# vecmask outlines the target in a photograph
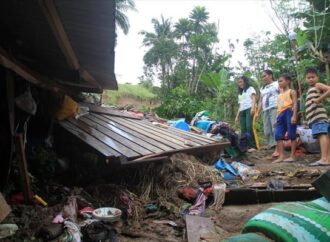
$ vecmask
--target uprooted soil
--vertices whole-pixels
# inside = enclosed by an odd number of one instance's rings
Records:
[[[172,157],[171,161],[163,164],[146,164],[132,171],[125,170],[121,179],[117,183],[93,185],[85,188],[71,189],[70,194],[79,195],[91,203],[94,207],[111,206],[127,209],[119,198],[123,192],[131,198],[131,213],[127,214],[128,220],[124,223],[119,224],[117,228],[119,241],[185,241],[185,226],[180,215],[181,206],[185,203],[177,195],[177,190],[187,185],[196,186],[198,181],[210,180],[214,183],[223,183],[223,178],[209,166],[216,160],[208,160],[209,164],[203,163],[204,159],[182,154],[178,154]],[[327,170],[326,167],[311,168],[306,165],[317,159],[319,155],[306,155],[298,157],[298,161],[294,163],[284,163],[272,164],[271,150],[261,150],[247,155],[241,161],[243,162],[247,160],[254,163],[253,169],[259,170],[262,174],[244,182],[239,182],[243,186],[248,186],[255,183],[266,183],[273,179],[278,180],[286,184],[295,185],[308,184],[323,172]],[[24,241],[37,240],[38,232],[43,225],[49,224],[54,216],[60,211],[69,195],[66,189],[57,189],[57,194],[51,193],[45,199],[51,199],[56,194],[57,203],[51,203],[49,208],[44,208],[34,205],[12,205],[13,213],[6,219],[6,223],[16,223],[20,228],[16,235],[6,241]],[[208,208],[205,215],[213,220],[220,240],[229,236],[240,233],[244,223],[258,213],[273,205],[271,204],[259,204],[255,205],[233,206],[225,206],[218,210]],[[158,212],[149,214],[145,210],[144,205],[148,203],[155,203],[159,208]],[[176,222],[178,226],[172,226],[166,223],[167,219]]]

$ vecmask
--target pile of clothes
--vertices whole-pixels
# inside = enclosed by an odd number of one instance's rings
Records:
[[[210,120],[210,116],[208,111],[202,111],[197,113],[190,123],[191,126],[194,126],[200,129],[205,133],[211,134],[215,138],[221,136],[221,137],[229,140],[231,144],[231,147],[224,150],[233,157],[239,156],[244,153],[248,150],[248,138],[249,140],[248,134],[243,134],[241,135],[237,134],[233,128],[231,128],[229,124],[225,122],[219,122]]]

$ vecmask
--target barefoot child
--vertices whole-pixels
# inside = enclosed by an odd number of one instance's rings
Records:
[[[278,82],[281,92],[278,97],[277,118],[275,126],[275,139],[277,143],[278,153],[279,151],[279,158],[273,162],[276,163],[284,161],[287,162],[291,162],[295,161],[296,141],[296,132],[297,110],[297,95],[295,90],[290,89],[290,85],[291,77],[287,74],[282,74],[279,78]],[[284,154],[284,146],[283,142],[286,131],[288,134],[288,136],[291,141],[291,153],[289,158],[285,159]]]
[[[309,126],[311,126],[312,130],[313,137],[318,139],[320,143],[321,153],[321,159],[317,161],[310,164],[310,166],[325,166],[330,165],[330,162],[328,158],[329,152],[328,122],[328,118],[326,110],[323,106],[321,102],[325,99],[330,95],[330,86],[323,84],[318,82],[319,78],[317,70],[314,68],[307,68],[305,71],[305,78],[308,88],[305,106],[306,110],[306,114],[305,115]]]

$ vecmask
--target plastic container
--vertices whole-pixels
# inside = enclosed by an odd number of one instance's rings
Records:
[[[102,207],[104,208],[99,208],[94,210],[92,214],[94,218],[100,220],[108,222],[114,222],[119,221],[122,214],[122,212],[120,209],[109,207]]]

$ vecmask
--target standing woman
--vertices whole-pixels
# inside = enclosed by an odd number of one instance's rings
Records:
[[[248,140],[249,144],[248,144],[250,149],[256,147],[255,144],[253,133],[253,117],[256,105],[256,93],[255,89],[251,86],[250,86],[248,78],[244,76],[241,76],[238,80],[239,93],[238,97],[239,109],[237,113],[235,121],[240,123],[241,133],[242,134],[248,134]]]
[[[259,116],[260,112],[263,111],[263,125],[264,133],[266,137],[267,143],[269,149],[276,147],[276,142],[275,143],[274,129],[273,125],[276,121],[277,104],[277,100],[279,93],[279,87],[278,82],[273,80],[273,74],[271,70],[264,70],[262,74],[262,78],[264,83],[263,87],[260,90],[260,100],[257,114],[255,115]],[[280,156],[276,148],[272,156],[274,158]]]

